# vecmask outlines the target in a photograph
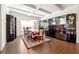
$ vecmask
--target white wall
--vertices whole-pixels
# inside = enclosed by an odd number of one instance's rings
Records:
[[[34,19],[24,14],[19,13],[12,11],[10,11],[9,14],[14,15],[17,19],[17,36],[24,35],[24,33],[21,29],[21,22],[22,20],[26,20],[29,21]],[[36,24],[35,22],[35,25],[33,26],[38,27],[38,23]],[[36,22],[38,21],[34,21]],[[38,20],[38,19],[37,18],[37,20]]]
[[[1,38],[2,40],[1,35],[2,37],[1,32],[1,3],[0,6],[0,51],[2,47],[2,41]]]
[[[6,6],[2,4],[1,6],[0,4],[0,51],[3,49],[6,43]]]
[[[76,22],[76,31],[77,35],[76,38],[77,36],[76,40],[77,38],[76,43],[79,43],[79,7],[78,5],[78,9],[76,17],[77,17]]]
[[[39,20],[37,21],[38,20],[34,21],[34,25],[35,29],[39,29]]]

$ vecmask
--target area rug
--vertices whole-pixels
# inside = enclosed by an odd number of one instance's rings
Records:
[[[30,39],[28,41],[27,38],[23,36],[22,35],[22,39],[24,43],[27,48],[31,48],[37,46],[46,42],[50,40],[52,40],[47,38],[46,37],[42,40],[35,39],[37,40]]]

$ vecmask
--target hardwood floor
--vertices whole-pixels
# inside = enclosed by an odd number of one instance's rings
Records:
[[[1,53],[4,54],[23,54],[28,53],[27,49],[22,40],[23,39],[17,38],[19,39],[15,39],[14,41],[7,43],[5,47]]]
[[[27,49],[22,40],[22,39],[19,38],[11,42],[7,43],[7,44],[1,53],[4,54],[72,54],[73,52],[73,54],[77,53],[78,55],[79,51],[79,44],[75,44],[66,42],[52,38],[50,38],[51,40],[43,44],[41,44],[37,46],[33,47],[29,49]]]
[[[35,53],[46,54],[66,54],[79,53],[79,43],[78,45],[70,43],[69,43],[62,41],[54,39],[53,39],[50,41],[35,47],[31,49],[29,49],[30,54],[31,53]],[[30,51],[31,51],[31,52],[30,53]]]

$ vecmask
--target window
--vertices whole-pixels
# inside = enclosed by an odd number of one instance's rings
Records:
[[[60,24],[66,24],[66,18],[60,18]]]
[[[53,18],[51,24],[54,25],[56,24],[55,18]]]
[[[21,20],[21,29],[23,32],[23,27],[29,27],[33,28],[34,26],[34,21],[25,20]]]
[[[49,24],[48,21],[49,20],[42,20],[44,21],[40,21],[40,26],[44,26],[42,27],[47,28]]]

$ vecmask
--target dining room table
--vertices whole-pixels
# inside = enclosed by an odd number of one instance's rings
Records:
[[[37,38],[38,34],[39,36],[39,31],[34,29],[31,29],[30,32],[32,32],[32,37],[33,39]]]

